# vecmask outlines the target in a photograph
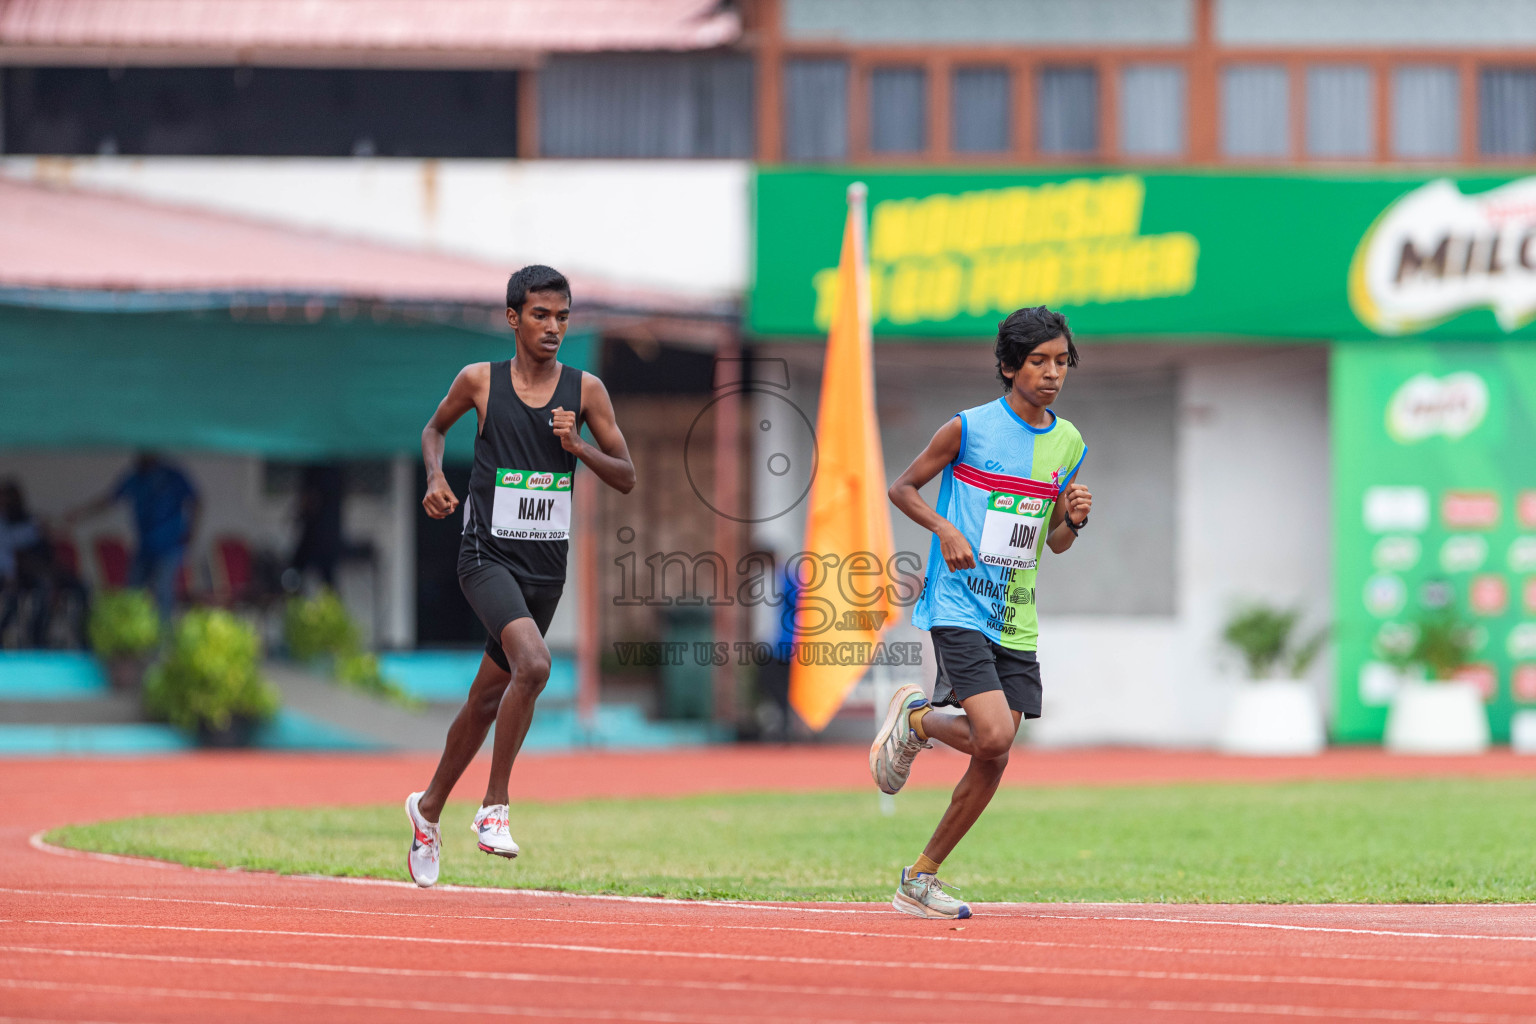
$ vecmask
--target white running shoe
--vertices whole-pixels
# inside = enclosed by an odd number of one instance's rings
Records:
[[[911,712],[928,704],[928,700],[920,687],[913,684],[907,684],[898,689],[891,699],[885,719],[870,749],[869,762],[872,778],[879,789],[885,794],[896,794],[907,781],[913,759],[920,750],[930,748],[931,744],[919,738],[910,725],[909,718]]]
[[[891,903],[895,909],[914,916],[933,919],[966,919],[972,916],[968,905],[948,895],[944,890],[947,886],[931,874],[911,874],[909,868],[903,868],[900,883]]]
[[[417,885],[424,888],[433,886],[438,881],[440,861],[440,824],[426,821],[419,811],[418,803],[423,793],[417,792],[409,795],[405,803],[405,809],[414,833],[407,861],[409,875]]]
[[[521,851],[511,836],[509,830],[509,810],[506,804],[489,806],[482,806],[476,814],[471,827],[477,836],[479,849],[486,853],[514,859]]]

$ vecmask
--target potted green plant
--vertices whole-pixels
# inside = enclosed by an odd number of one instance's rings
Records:
[[[1326,643],[1326,630],[1320,629],[1299,640],[1296,631],[1302,614],[1297,610],[1253,603],[1237,611],[1223,628],[1223,641],[1242,655],[1248,679],[1229,707],[1217,744],[1226,753],[1268,756],[1296,756],[1317,754],[1326,744],[1321,708],[1314,688],[1304,677]]]
[[[326,671],[345,686],[409,707],[417,707],[419,703],[394,682],[383,675],[378,657],[362,648],[361,632],[343,603],[333,591],[325,589],[313,597],[294,596],[287,602],[284,615],[284,635],[289,654],[296,660],[311,663]]]
[[[259,677],[259,642],[255,629],[229,612],[218,609],[200,609],[187,612],[176,625],[166,656],[149,673],[144,694],[146,709],[150,714],[195,734],[201,744],[208,746],[246,746],[252,741],[256,727],[276,714],[280,702],[276,690]]]
[[[1450,611],[1443,611],[1422,619],[1404,634],[1405,644],[1377,653],[1398,671],[1400,681],[1389,705],[1384,737],[1386,749],[1403,754],[1476,754],[1486,751],[1491,741],[1483,691],[1476,683],[1457,676],[1470,665],[1475,651],[1475,629]]]
[[[107,590],[100,594],[93,603],[88,622],[88,634],[93,652],[103,663],[112,688],[117,691],[136,692],[141,688],[146,668],[160,640],[161,622],[155,603],[147,592],[141,589]]]
[[[284,611],[284,638],[289,654],[297,661],[313,662],[338,653],[357,650],[360,646],[358,629],[340,598],[332,590],[324,589],[312,597],[294,596],[287,601]]]

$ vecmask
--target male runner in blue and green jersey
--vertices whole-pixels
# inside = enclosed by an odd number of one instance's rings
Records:
[[[1040,717],[1042,692],[1037,659],[1036,575],[1043,548],[1065,552],[1086,524],[1093,498],[1076,479],[1087,449],[1078,429],[1049,409],[1079,358],[1065,317],[1042,306],[1015,311],[999,325],[995,353],[1004,396],[951,417],[888,491],[893,504],[933,534],[924,587],[913,614],[913,624],[931,631],[938,673],[931,702],[915,684],[897,690],[869,757],[876,784],[887,794],[901,789],[916,754],[935,738],[971,756],[970,764],[935,832],[917,862],[904,870],[892,906],[919,917],[969,918],[971,908],[944,892],[935,872],[989,803],[999,783],[1021,719]],[[942,472],[937,508],[929,506],[918,490]],[[934,705],[963,707],[959,715],[931,714]]]

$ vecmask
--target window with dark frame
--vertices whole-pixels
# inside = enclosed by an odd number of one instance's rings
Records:
[[[1411,159],[1454,158],[1461,154],[1461,84],[1458,69],[1450,65],[1402,65],[1393,69],[1391,75],[1391,152],[1394,157]]]
[[[65,155],[268,156],[513,157],[518,155],[518,73],[511,71],[298,68],[294,67],[12,67],[0,68],[0,121],[3,152]]]
[[[791,161],[822,162],[846,159],[848,152],[849,119],[848,110],[849,63],[842,58],[792,58],[785,61],[783,69],[783,150],[785,158]]]
[[[1274,64],[1234,64],[1223,68],[1220,85],[1220,142],[1223,156],[1238,159],[1291,157],[1289,75],[1285,66]]]
[[[539,148],[542,156],[561,158],[750,158],[755,150],[753,66],[749,57],[737,54],[585,54],[555,56],[541,69],[538,96],[540,112]]]
[[[1099,148],[1099,92],[1098,73],[1094,67],[1043,67],[1038,74],[1036,96],[1036,150],[1043,155],[1089,155],[1097,153]]]
[[[1012,147],[1012,78],[1008,68],[999,66],[969,66],[954,69],[951,76],[950,149],[956,153],[977,154],[1007,153]]]
[[[927,150],[927,76],[924,68],[909,66],[882,66],[871,69],[869,85],[869,149],[873,154],[917,154]]]
[[[1479,150],[1482,156],[1503,157],[1536,155],[1536,68],[1489,67],[1482,70],[1479,76],[1479,122],[1478,126]]]
[[[1309,157],[1341,159],[1371,158],[1376,152],[1375,84],[1371,69],[1367,65],[1314,64],[1306,69],[1306,150]]]
[[[1172,158],[1182,156],[1187,150],[1187,97],[1186,74],[1183,67],[1175,64],[1133,64],[1122,68],[1120,80],[1120,125],[1119,148],[1128,157]]]

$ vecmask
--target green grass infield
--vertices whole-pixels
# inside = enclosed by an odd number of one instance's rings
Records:
[[[1005,789],[947,863],[943,876],[974,901],[1331,902],[1536,902],[1536,779],[1462,780],[1441,779],[1105,788]],[[892,892],[899,868],[916,857],[947,802],[948,792],[929,790],[901,794],[893,816],[882,815],[876,793],[755,794],[515,805],[510,817],[523,854],[513,862],[479,853],[468,825],[474,807],[450,803],[444,818],[442,882],[593,893],[763,900],[883,900]],[[139,818],[58,828],[47,841],[79,849],[152,857],[203,867],[404,879],[409,830],[400,804]]]

